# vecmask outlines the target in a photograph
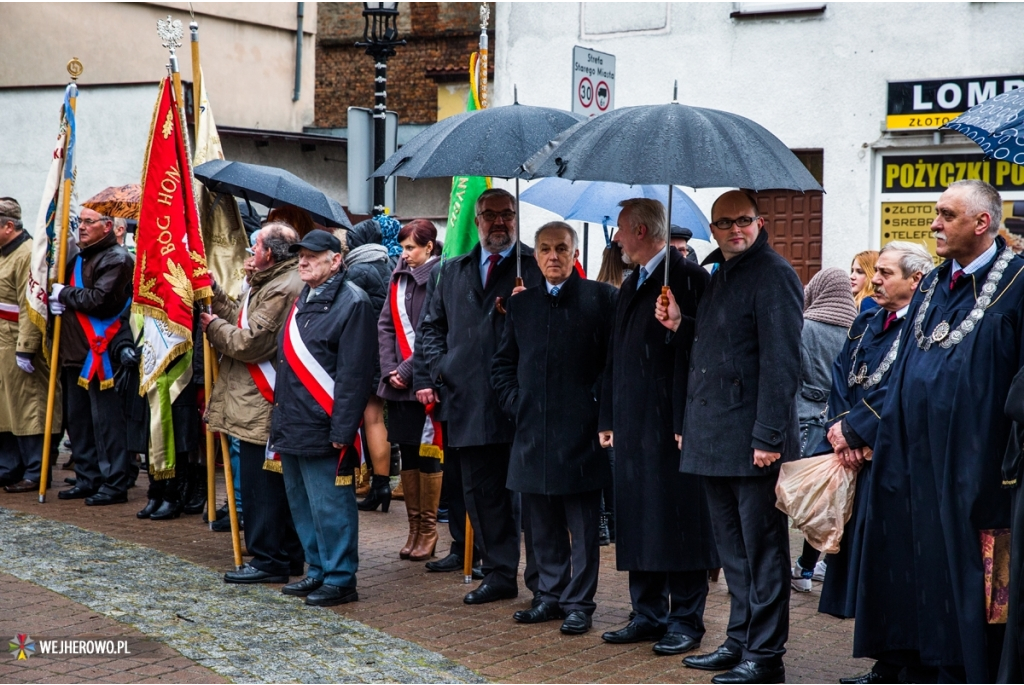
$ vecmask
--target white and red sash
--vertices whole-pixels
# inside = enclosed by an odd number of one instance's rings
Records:
[[[16,323],[19,321],[20,307],[16,304],[0,303],[0,320],[7,320]]]
[[[409,278],[400,277],[391,283],[390,298],[390,306],[397,342],[403,361],[412,357],[415,347],[416,334],[405,305],[406,290]],[[425,420],[421,439],[420,456],[427,456],[443,460],[441,423],[434,419],[434,403],[425,407]]]
[[[273,403],[276,378],[276,371],[271,362],[269,360],[256,364],[246,364],[250,374],[254,382],[261,394],[267,402]],[[248,310],[251,293],[251,289],[245,296],[242,309],[239,314],[238,326],[244,330],[249,330]]]
[[[296,320],[297,300],[289,313],[285,328],[283,343],[283,352],[286,361],[300,382],[330,418],[333,414],[335,383],[331,376],[314,357],[303,341]],[[341,475],[340,470],[349,446],[345,444],[340,452],[336,477],[336,485],[352,485],[353,479],[351,475]],[[356,465],[361,464],[363,460],[362,441],[363,429],[361,421],[352,445],[356,455]]]

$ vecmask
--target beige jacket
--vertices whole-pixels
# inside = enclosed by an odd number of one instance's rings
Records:
[[[19,436],[38,435],[44,433],[49,370],[42,348],[42,332],[28,318],[27,287],[33,241],[24,231],[20,236],[0,249],[0,303],[19,306],[19,317],[17,322],[0,319],[0,432],[11,432]],[[23,372],[16,364],[16,352],[31,353],[35,371],[30,374]],[[62,402],[58,383],[54,406],[54,427],[60,430]]]
[[[275,265],[252,276],[249,294],[248,330],[238,326],[243,301],[231,302],[219,287],[215,288],[213,311],[220,318],[211,322],[206,332],[212,346],[219,355],[219,379],[213,389],[209,405],[208,420],[210,429],[256,444],[265,444],[269,437],[272,404],[266,401],[255,385],[247,365],[275,359],[278,333],[303,285],[297,273],[297,260],[293,258]]]

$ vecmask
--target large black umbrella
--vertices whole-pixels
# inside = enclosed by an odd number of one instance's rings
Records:
[[[210,191],[228,194],[250,201],[254,201],[271,208],[287,205],[293,205],[307,211],[315,222],[331,227],[353,228],[341,204],[326,195],[319,189],[289,172],[279,168],[224,160],[213,160],[195,167],[194,174]]]
[[[422,178],[464,176],[488,176],[502,178],[516,178],[516,208],[518,216],[519,192],[518,181],[522,166],[537,150],[564,131],[583,120],[582,116],[557,109],[520,105],[517,101],[511,105],[462,113],[445,119],[429,127],[416,136],[389,158],[373,173],[372,177],[402,176],[413,179]],[[520,241],[517,240],[517,276],[521,275]]]
[[[777,189],[822,191],[821,187],[800,161],[780,140],[760,125],[744,117],[722,111],[688,106],[674,102],[669,104],[623,108],[599,116],[574,126],[542,149],[524,165],[524,178],[559,177],[575,180],[606,181],[630,184],[682,185],[695,188],[734,187],[754,190]],[[667,287],[668,272],[666,260],[665,283]],[[669,193],[669,216],[672,209]]]

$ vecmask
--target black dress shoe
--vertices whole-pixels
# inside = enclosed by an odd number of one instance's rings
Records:
[[[79,499],[83,499],[91,497],[96,494],[96,490],[90,490],[76,485],[68,490],[58,492],[58,498],[64,500]]]
[[[77,484],[77,478],[68,477],[64,479],[64,482],[69,485],[73,486]]]
[[[527,610],[521,610],[514,613],[513,617],[516,622],[528,624],[539,623],[557,619],[561,619],[565,618],[565,614],[557,603],[542,601]]]
[[[462,571],[464,567],[463,558],[455,553],[451,553],[443,558],[425,563],[425,567],[428,571],[435,572],[449,572]]]
[[[119,493],[112,495],[98,491],[97,493],[85,499],[85,504],[89,506],[101,506],[124,503],[128,501],[127,493]]]
[[[473,580],[478,580],[482,581],[484,579],[485,575],[481,567],[477,566],[472,568],[471,575]]]
[[[682,654],[697,649],[700,645],[700,641],[682,633],[676,632],[667,632],[658,643],[653,646],[653,652],[660,656],[669,656]]]
[[[249,564],[244,564],[240,570],[225,573],[224,578],[225,583],[241,584],[264,583],[287,583],[289,576],[273,574],[259,569]]]
[[[645,623],[642,624],[635,621],[630,621],[624,628],[614,631],[607,632],[602,635],[602,640],[609,643],[616,644],[623,644],[647,641],[658,641],[664,636],[666,631],[664,627],[651,626]]]
[[[295,596],[306,596],[318,589],[324,584],[322,579],[318,579],[307,577],[299,581],[284,585],[281,590],[283,594]]]
[[[215,520],[220,520],[228,516],[227,503],[215,511]],[[204,523],[209,523],[209,517],[208,510],[204,511],[202,519]]]
[[[39,488],[39,482],[25,479],[15,483],[3,487],[4,491],[8,493],[38,492]]]
[[[536,591],[533,593],[533,597],[531,601],[531,608],[535,608],[539,606],[539,605],[543,603],[543,596],[540,591]]]
[[[727,672],[719,674],[712,678],[712,683],[723,685],[754,683],[785,683],[785,666],[781,663],[773,666],[757,663],[749,660],[745,660]]]
[[[137,518],[142,519],[148,519],[152,514],[155,511],[159,508],[162,502],[157,499],[149,499],[145,507],[136,514]]]
[[[211,527],[214,532],[231,532],[230,520],[229,516],[215,520]],[[239,531],[243,531],[244,529],[243,515],[237,515]]]
[[[182,514],[183,504],[180,502],[174,502],[164,501],[157,510],[151,513],[150,520],[167,520],[176,519]]]
[[[569,635],[579,635],[588,632],[592,626],[592,617],[579,609],[569,612],[560,628],[561,633]]]
[[[348,603],[358,601],[358,594],[355,587],[344,587],[325,584],[306,596],[305,604],[312,606],[334,606]]]
[[[683,664],[691,668],[714,671],[721,670],[727,670],[739,665],[742,661],[742,657],[741,653],[731,650],[723,645],[711,653],[702,655],[695,655],[684,657]]]
[[[481,584],[478,588],[468,593],[464,598],[464,604],[482,604],[505,599],[515,599],[518,595],[518,588],[504,589],[493,585]]]
[[[898,679],[893,679],[887,678],[882,674],[872,670],[866,673],[854,677],[840,678],[839,683],[846,685],[858,685],[895,683],[899,682]]]

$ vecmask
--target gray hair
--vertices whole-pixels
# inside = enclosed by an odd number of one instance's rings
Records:
[[[0,226],[8,222],[12,222],[16,230],[20,231],[24,229],[23,222],[19,219],[6,215],[0,214]]]
[[[476,200],[474,214],[479,214],[482,210],[484,201],[490,198],[497,197],[503,197],[510,200],[515,209],[515,198],[509,191],[499,188],[492,188],[483,192]]]
[[[281,222],[270,222],[260,228],[264,248],[270,252],[276,264],[282,262],[293,257],[288,248],[300,240],[297,232],[291,225]]]
[[[910,278],[919,271],[922,275],[927,275],[934,267],[934,262],[932,257],[922,245],[906,241],[892,241],[883,246],[879,252],[879,255],[889,252],[896,252],[900,255],[898,263],[904,278]]]
[[[994,235],[998,232],[1002,219],[1002,199],[997,189],[990,184],[980,180],[962,180],[949,184],[948,189],[960,187],[964,188],[968,191],[966,197],[967,211],[974,215],[985,213],[989,214],[991,222],[988,233]]]
[[[534,242],[535,247],[539,239],[540,234],[546,230],[565,230],[570,236],[572,248],[575,250],[578,249],[579,243],[578,235],[574,229],[565,222],[557,221],[553,221],[542,225],[535,233]]]
[[[618,206],[629,211],[629,215],[634,225],[643,225],[647,227],[650,238],[655,241],[668,241],[668,229],[664,205],[660,201],[647,198],[632,198],[621,201]]]

